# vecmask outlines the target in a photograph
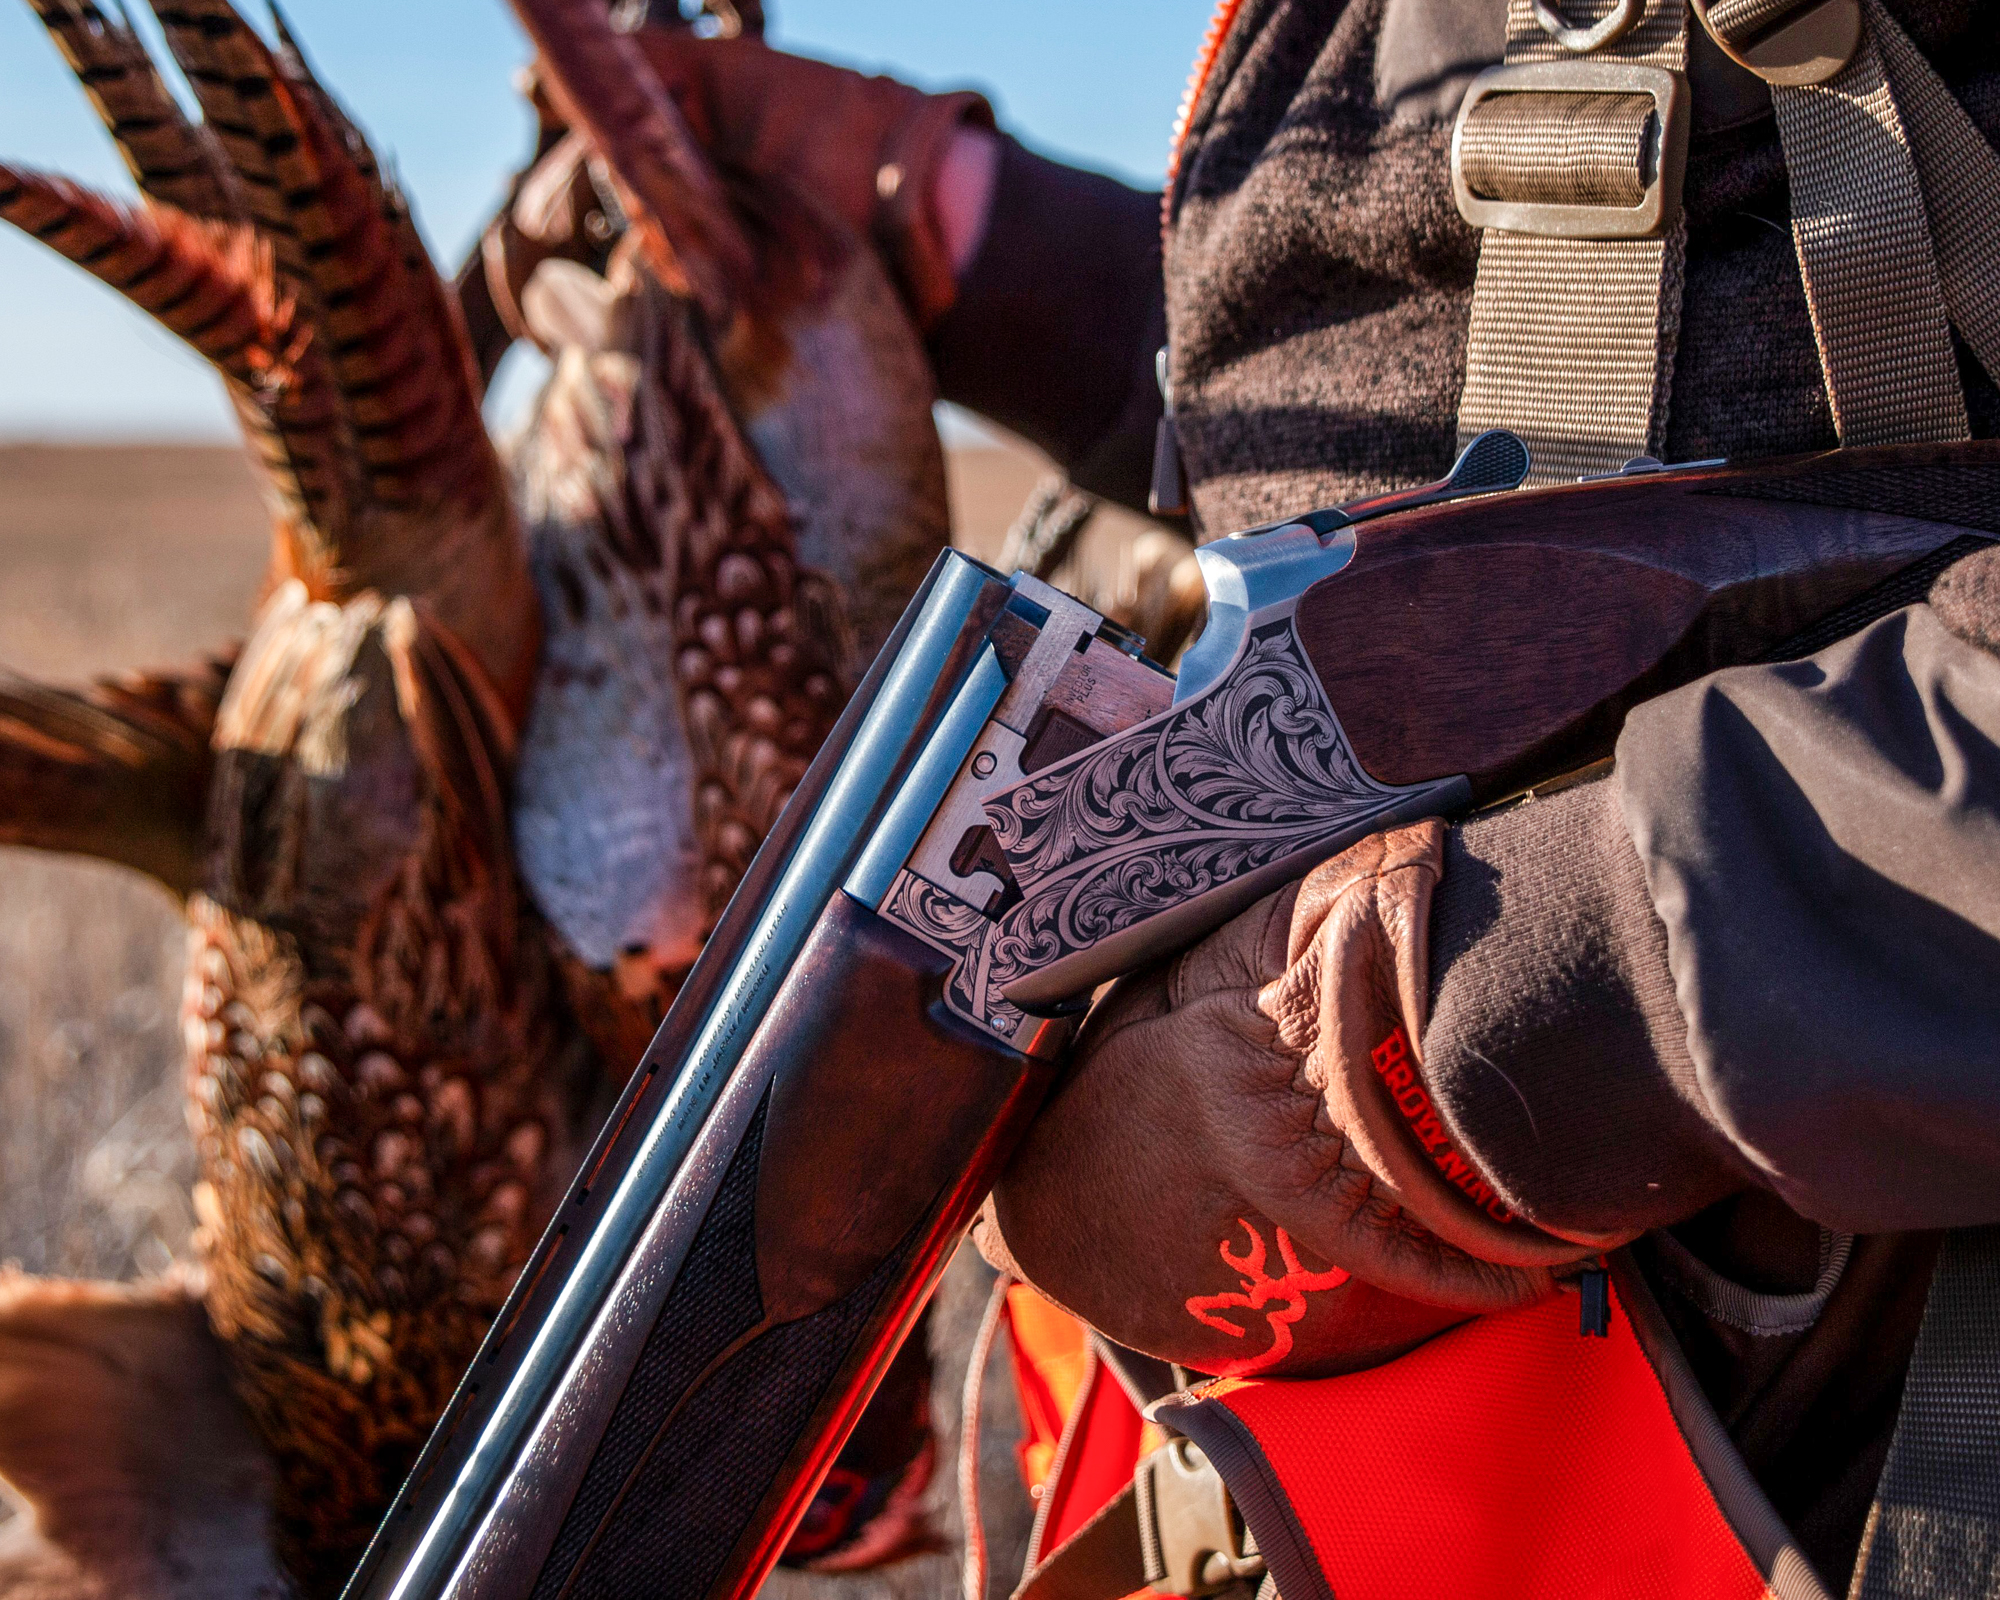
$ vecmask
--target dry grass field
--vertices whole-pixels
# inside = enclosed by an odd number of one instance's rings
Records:
[[[186,1245],[192,1160],[179,1103],[177,1019],[182,919],[169,895],[131,872],[91,863],[0,849],[0,1257],[38,1272],[117,1277],[160,1268]],[[255,484],[240,451],[231,449],[18,447],[0,448],[0,669],[59,681],[180,660],[241,634],[263,564],[265,519]]]
[[[113,867],[0,847],[0,1259],[40,1273],[123,1279],[164,1269],[188,1249],[193,1156],[182,1113],[178,1024],[182,920],[171,897],[135,874]],[[242,636],[264,565],[266,521],[255,483],[235,448],[0,446],[0,670],[64,682],[144,666],[168,666]],[[959,450],[950,460],[954,521],[960,545],[990,559],[1045,467],[1032,454],[1011,448]],[[983,1463],[994,1592],[1005,1595],[1024,1551],[1029,1508],[1012,1473],[1013,1401],[1000,1356],[988,1375]],[[944,1457],[934,1489],[940,1528],[954,1538],[958,1511],[951,1491],[955,1398],[983,1290],[984,1269],[962,1261],[939,1312],[955,1326],[938,1328]],[[943,1551],[844,1588],[849,1600],[901,1600],[957,1587]],[[1086,540],[1129,538],[1140,519],[1108,511],[1093,523]],[[780,1574],[769,1591],[788,1600],[813,1600],[822,1592],[797,1574]]]

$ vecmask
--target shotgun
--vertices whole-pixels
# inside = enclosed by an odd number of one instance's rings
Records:
[[[2000,444],[1902,447],[1670,469],[1643,460],[1601,480],[1526,492],[1527,449],[1503,431],[1476,439],[1441,483],[1252,530],[1201,549],[1210,619],[1176,677],[1144,656],[1141,642],[1049,584],[943,554],[762,849],[347,1589],[351,1600],[737,1600],[761,1584],[1051,1080],[1095,986],[1184,945],[1368,832],[1425,815],[1462,815],[1606,758],[1629,706],[1724,665],[1803,655],[1924,593],[1943,568],[2000,535]]]

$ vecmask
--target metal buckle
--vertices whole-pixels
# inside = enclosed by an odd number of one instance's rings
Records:
[[[1260,1577],[1266,1566],[1219,1473],[1195,1444],[1184,1438],[1175,1438],[1140,1461],[1134,1476],[1136,1506],[1147,1584],[1155,1591],[1202,1600],[1238,1582]]]
[[[1474,79],[1459,110],[1452,138],[1451,177],[1454,196],[1461,214],[1471,225],[1541,236],[1580,239],[1631,239],[1661,236],[1679,219],[1689,128],[1689,92],[1683,74],[1630,63],[1583,60],[1506,64],[1487,69]],[[1462,147],[1467,122],[1482,102],[1500,95],[1522,92],[1648,95],[1654,104],[1656,130],[1652,177],[1637,207],[1576,205],[1482,197],[1472,192],[1463,174]]]
[[[1704,29],[1727,56],[1771,85],[1800,86],[1828,81],[1844,69],[1859,49],[1863,24],[1859,0],[1805,0],[1779,17],[1748,31],[1716,26],[1713,0],[1693,0],[1693,8]]]
[[[1610,13],[1590,27],[1572,26],[1548,0],[1531,0],[1531,10],[1537,24],[1563,47],[1579,54],[1586,54],[1619,40],[1632,30],[1642,18],[1646,9],[1645,0],[1620,0]]]

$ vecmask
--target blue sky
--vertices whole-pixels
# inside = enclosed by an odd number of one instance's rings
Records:
[[[896,74],[926,87],[979,86],[993,98],[1004,126],[1044,151],[1151,186],[1163,169],[1172,118],[1211,0],[808,0],[768,0],[775,44]],[[410,191],[434,254],[455,265],[494,203],[528,136],[528,121],[510,82],[527,49],[502,0],[290,0],[285,13],[323,77],[347,103]],[[9,228],[0,224],[0,438],[231,438],[235,432],[216,380],[198,359],[111,294]],[[0,0],[0,160],[55,170],[124,193],[130,186],[76,86],[22,0]]]

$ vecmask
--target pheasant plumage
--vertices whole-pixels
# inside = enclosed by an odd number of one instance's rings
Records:
[[[238,221],[245,213],[241,186],[209,129],[190,121],[168,89],[155,64],[120,8],[110,15],[93,0],[28,0],[87,94],[143,195],[195,217]]]
[[[54,689],[0,672],[0,734],[12,756],[0,766],[0,844],[34,843],[50,849],[95,850],[158,879],[183,895],[195,886],[200,868],[197,848],[212,766],[209,740],[232,660],[220,658],[175,675],[134,673],[78,691]]]
[[[636,225],[601,277],[568,260],[603,335],[567,351],[510,477],[480,424],[480,373],[454,296],[433,270],[406,205],[281,22],[274,47],[222,0],[153,0],[169,45],[204,114],[188,122],[122,16],[90,0],[31,0],[119,142],[145,199],[134,208],[17,167],[0,167],[0,214],[102,279],[208,357],[222,375],[270,483],[273,551],[261,607],[240,654],[194,672],[71,693],[0,680],[0,841],[92,853],[148,870],[187,899],[189,952],[183,1010],[204,1306],[250,1420],[277,1465],[272,1510],[284,1563],[307,1594],[337,1589],[467,1363],[581,1153],[596,1095],[624,1072],[844,700],[855,671],[945,536],[943,482],[923,355],[870,253],[827,233],[781,270],[762,260],[810,209],[776,203],[746,232],[655,83],[623,86],[654,118],[644,147],[598,150]],[[531,307],[563,291],[558,272],[528,285]],[[586,61],[632,61],[593,33]],[[767,472],[758,442],[780,445],[789,476]],[[856,368],[824,352],[885,345]],[[543,65],[573,102],[590,87]]]

